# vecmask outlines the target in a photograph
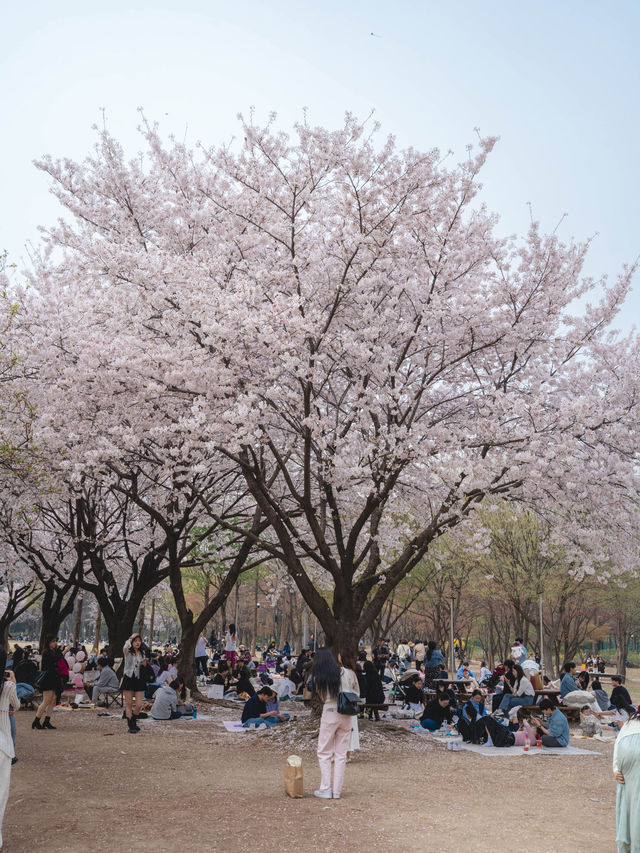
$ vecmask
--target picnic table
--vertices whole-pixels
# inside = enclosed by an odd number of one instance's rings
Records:
[[[542,696],[555,697],[562,695],[560,689],[548,688],[543,688],[541,689],[537,689],[534,691],[536,700]]]
[[[587,671],[592,681],[595,677],[600,680],[605,679],[620,678],[622,683],[624,683],[626,678],[625,676],[621,676],[615,673],[599,673],[596,671]]]
[[[437,683],[445,685],[448,687],[452,687],[456,689],[459,694],[466,696],[470,693],[467,687],[473,684],[473,679],[441,679],[432,679],[432,685]]]

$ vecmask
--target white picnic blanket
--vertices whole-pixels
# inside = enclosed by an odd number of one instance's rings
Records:
[[[244,728],[242,722],[235,720],[231,721],[222,721],[222,724],[228,732],[237,733],[243,733],[257,730],[254,728]]]
[[[500,748],[493,746],[488,747],[484,745],[480,745],[467,743],[462,743],[462,749],[489,756],[500,756],[502,757],[524,755],[532,756],[541,755],[600,755],[601,753],[572,746],[562,748],[532,747],[526,753],[523,746],[515,746]]]

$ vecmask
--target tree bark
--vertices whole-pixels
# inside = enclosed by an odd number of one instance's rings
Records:
[[[155,617],[155,598],[152,598],[151,603],[150,623],[149,632],[149,645],[151,649],[153,646],[154,629]]]
[[[76,615],[73,635],[74,643],[77,644],[79,642],[81,630],[82,622],[83,600],[83,594],[79,594],[77,598]]]
[[[144,631],[145,613],[145,605],[143,600],[139,611],[137,628],[138,632],[142,636]]]
[[[43,583],[44,591],[42,602],[40,639],[40,649],[44,648],[46,635],[57,635],[60,627],[65,618],[73,612],[75,602],[79,587],[72,587],[60,586],[51,578]]]
[[[98,605],[97,611],[94,634],[94,641],[93,648],[95,652],[99,652],[100,637],[102,621],[102,614],[100,609]]]

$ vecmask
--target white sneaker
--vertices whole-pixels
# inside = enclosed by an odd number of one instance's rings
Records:
[[[332,799],[332,791],[329,787],[329,789],[319,789],[313,792],[315,797],[319,798]]]
[[[339,794],[333,793],[332,798],[335,799],[340,799],[341,797],[341,795]]]

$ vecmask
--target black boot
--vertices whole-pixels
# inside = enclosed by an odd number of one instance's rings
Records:
[[[51,724],[50,717],[46,716],[42,728],[45,729],[55,730],[57,728]]]
[[[136,733],[140,731],[140,729],[137,724],[137,715],[133,714],[132,715],[132,731]]]
[[[138,730],[134,727],[135,723],[132,714],[132,717],[127,717],[128,731],[130,733],[136,733]]]
[[[32,729],[43,729],[43,726],[38,717],[36,717],[32,723]]]

